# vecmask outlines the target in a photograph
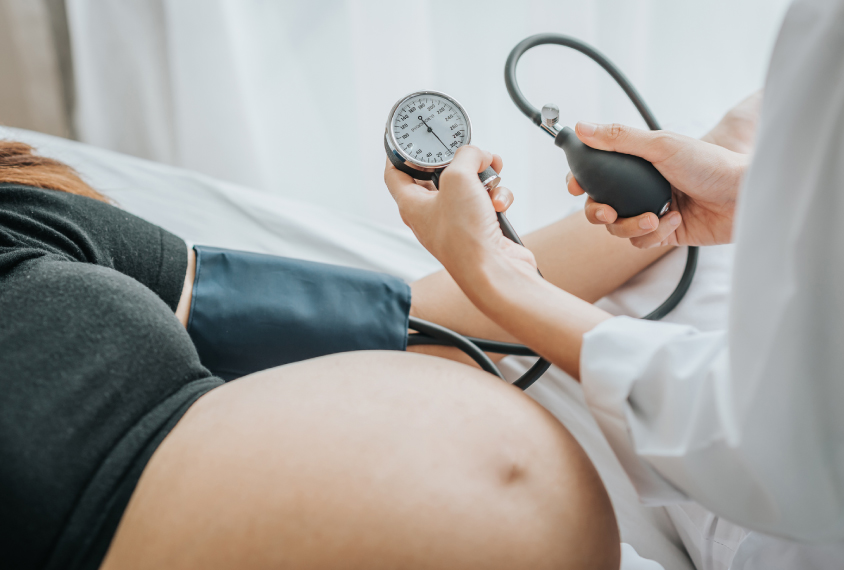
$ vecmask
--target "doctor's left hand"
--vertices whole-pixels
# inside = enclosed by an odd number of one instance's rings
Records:
[[[397,169],[387,160],[385,172],[385,182],[397,204],[403,221],[413,232],[422,245],[437,258],[456,280],[475,269],[491,256],[503,257],[520,269],[536,272],[536,262],[531,252],[504,237],[498,223],[496,213],[506,211],[513,202],[513,195],[507,188],[497,187],[488,193],[478,177],[479,173],[491,165],[498,173],[502,167],[502,158],[470,145],[459,148],[452,162],[441,175],[438,191],[429,183],[419,182]]]

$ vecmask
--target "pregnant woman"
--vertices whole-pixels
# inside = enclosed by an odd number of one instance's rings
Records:
[[[186,328],[202,292],[195,291],[196,253],[179,238],[116,207],[61,163],[37,156],[25,145],[0,142],[0,537],[3,564],[11,568],[457,568],[618,568],[620,540],[608,496],[587,456],[557,420],[521,392],[472,367],[459,352],[441,347],[411,347],[417,354],[395,351],[360,351],[324,356],[265,370],[226,382],[208,369],[215,354],[200,355]],[[641,251],[608,235],[578,214],[524,238],[552,287],[593,303],[663,255],[669,248]],[[447,273],[440,272],[412,284],[410,313],[474,336],[510,341],[516,340],[471,304]],[[734,110],[710,136],[723,144],[740,143],[746,121]],[[496,210],[506,210],[513,197],[503,188],[491,197]],[[387,276],[360,272],[357,283],[395,283]]]

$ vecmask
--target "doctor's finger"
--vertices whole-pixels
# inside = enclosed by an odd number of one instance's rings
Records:
[[[456,151],[455,156],[450,165],[446,168],[441,177],[441,181],[458,176],[469,176],[470,174],[475,176],[490,166],[493,161],[493,154],[472,145],[465,145]]]
[[[669,245],[677,242],[672,235],[678,228],[682,218],[680,212],[670,212],[661,218],[657,230],[643,236],[630,239],[631,244],[640,249],[646,249],[663,245]]]
[[[574,196],[578,196],[584,194],[585,192],[574,177],[570,171],[566,176],[566,183],[567,189],[570,194]]]
[[[490,191],[490,198],[491,198],[496,212],[504,212],[511,206],[514,200],[514,195],[510,190],[505,187],[497,186]]]
[[[400,171],[387,159],[386,161],[384,175],[384,181],[388,189],[395,199],[397,191],[398,192],[404,191],[404,187],[410,184],[416,185],[414,180],[408,175]]]
[[[620,124],[597,124],[585,122],[578,122],[575,128],[576,134],[581,141],[591,147],[601,150],[618,152],[638,156],[652,163],[658,163],[677,153],[678,149],[688,145],[692,139],[667,131],[652,131],[639,129]]]
[[[492,157],[491,167],[498,173],[502,172],[503,164],[503,159],[498,154],[493,154]]]
[[[618,216],[616,212],[611,206],[595,202],[591,197],[587,197],[587,200],[584,209],[585,214],[589,222],[596,225],[603,225],[610,224],[616,221]]]
[[[649,212],[635,217],[618,219],[613,223],[606,225],[607,230],[614,236],[622,238],[631,238],[643,236],[654,232],[659,227],[659,218],[654,214]]]
[[[397,169],[387,160],[384,176],[384,179],[388,189],[401,210],[406,206],[420,201],[427,197],[432,196],[432,193],[423,186],[417,184],[413,178]]]

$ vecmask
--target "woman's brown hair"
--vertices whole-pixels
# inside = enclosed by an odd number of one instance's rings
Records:
[[[25,143],[0,140],[0,183],[12,183],[65,192],[84,196],[102,201],[109,202],[107,198],[86,184],[75,170],[62,162],[35,154],[34,149]]]

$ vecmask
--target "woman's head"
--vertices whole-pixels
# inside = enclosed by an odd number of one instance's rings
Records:
[[[84,196],[106,202],[110,201],[85,183],[74,169],[62,162],[35,154],[33,148],[25,143],[0,140],[0,183],[13,183],[60,191]]]

